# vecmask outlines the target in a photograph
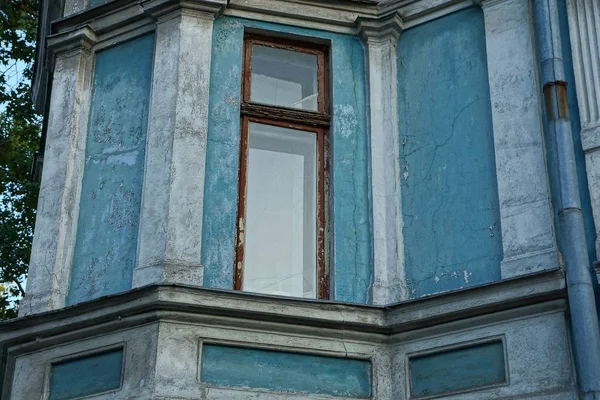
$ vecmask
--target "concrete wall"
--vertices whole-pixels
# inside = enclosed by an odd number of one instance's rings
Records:
[[[79,219],[67,305],[130,289],[135,260],[142,188],[148,110],[154,43],[154,36],[150,34],[99,52],[96,57],[95,70],[80,205]]]
[[[332,251],[333,300],[363,303],[371,303],[372,267],[372,243],[369,216],[367,124],[364,50],[357,37],[221,16],[214,24],[211,83],[210,92],[210,112],[207,156],[202,251],[202,263],[204,267],[204,285],[208,287],[232,289],[237,210],[240,127],[240,99],[243,34],[245,27],[329,40],[331,44],[331,57],[333,112],[330,134],[332,154],[331,159],[331,177],[332,185],[330,189],[332,225],[330,232]]]
[[[415,297],[492,281],[500,279],[500,262],[502,258],[502,247],[489,88],[488,81],[484,23],[482,9],[470,8],[407,30],[401,34],[398,43],[400,158],[402,177],[402,210],[407,284],[410,296]]]

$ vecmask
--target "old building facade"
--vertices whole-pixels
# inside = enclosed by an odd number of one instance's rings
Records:
[[[600,341],[595,292],[599,287],[594,268],[600,244],[600,4],[594,0],[45,0],[41,8],[34,90],[36,104],[46,117],[44,163],[27,291],[18,319],[0,324],[2,399],[358,399],[600,399]]]

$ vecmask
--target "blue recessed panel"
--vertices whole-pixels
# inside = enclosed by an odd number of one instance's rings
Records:
[[[366,303],[371,302],[372,270],[372,237],[369,217],[368,150],[365,64],[363,46],[357,37],[221,16],[214,23],[209,119],[202,247],[202,264],[204,268],[204,286],[231,289],[233,285],[233,270],[237,212],[240,132],[240,97],[242,78],[242,56],[244,29],[249,28],[300,35],[308,39],[317,38],[329,41],[331,46],[332,95],[333,101],[332,126],[329,133],[332,153],[331,159],[332,257],[334,283],[333,300]]]
[[[424,397],[437,395],[445,393],[464,391],[493,385],[505,383],[506,379],[506,371],[503,342],[498,341],[411,358],[409,362],[410,366],[410,379],[411,395],[415,397]]]
[[[50,380],[50,391],[49,400],[63,400],[72,399],[119,389],[121,385],[121,380],[123,357],[123,349],[117,349],[106,352],[63,362],[52,365]]]
[[[371,397],[371,364],[367,361],[256,349],[204,344],[202,348],[201,375],[201,381],[209,385],[271,390],[281,392],[287,392],[360,398]]]
[[[502,259],[502,245],[488,76],[483,11],[479,8],[470,8],[404,31],[398,40],[399,111],[403,230],[406,262],[405,269],[409,295],[415,297],[500,280],[500,263]]]
[[[146,130],[150,92],[154,42],[154,35],[147,35],[100,52],[96,56],[95,70],[80,203],[80,209],[70,286],[67,303],[73,304],[130,289],[135,261],[143,179],[146,139]]]

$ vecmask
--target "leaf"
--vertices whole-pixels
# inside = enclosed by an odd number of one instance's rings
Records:
[[[41,119],[34,109],[30,91],[33,64],[35,52],[38,0],[1,0],[0,5],[0,279],[0,320],[17,317],[18,303],[23,294],[22,288],[26,281],[39,187],[37,183],[30,180],[30,172],[33,156],[39,147],[41,130]]]

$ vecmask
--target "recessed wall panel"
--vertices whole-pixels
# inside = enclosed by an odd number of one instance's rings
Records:
[[[204,344],[202,348],[201,373],[201,381],[205,384],[219,386],[269,390],[281,392],[304,393],[344,397],[366,398],[371,396],[371,362],[361,360],[275,351],[259,349],[224,346],[220,345]]]
[[[472,7],[403,31],[398,40],[398,75],[401,187],[406,282],[410,298],[463,288],[500,279],[500,264],[503,254],[495,161],[495,156],[488,75],[484,18],[482,8]]]
[[[123,348],[113,350],[57,363],[52,365],[50,376],[50,389],[49,400],[68,400],[118,389],[121,385],[121,381],[123,357]]]
[[[433,396],[448,393],[459,392],[494,385],[505,383],[506,379],[506,369],[503,343],[499,340],[469,347],[447,350],[420,356],[416,356],[409,359],[410,380],[410,389],[412,397],[417,398]]]
[[[96,56],[84,169],[80,201],[79,217],[70,286],[66,303],[73,304],[130,289],[135,261],[144,169],[147,123],[154,43],[154,35],[147,35],[99,52]]]

